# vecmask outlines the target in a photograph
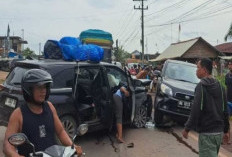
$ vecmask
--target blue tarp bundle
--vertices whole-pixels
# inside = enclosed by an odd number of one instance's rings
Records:
[[[12,58],[18,55],[17,53],[13,52],[9,52],[8,55],[9,58]]]
[[[78,38],[70,37],[63,37],[60,41],[50,40],[47,41],[44,47],[44,54],[45,58],[50,59],[58,59],[82,61],[90,60],[93,61],[98,62],[102,60],[104,55],[104,50],[100,47],[99,46],[90,44],[86,45],[82,45],[80,40]]]
[[[16,58],[20,59],[23,58],[22,55],[19,54],[15,52],[9,52],[8,55],[9,58]]]
[[[64,37],[60,39],[60,42],[61,44],[74,45],[78,46],[81,45],[81,40],[80,42],[79,38],[71,37]]]

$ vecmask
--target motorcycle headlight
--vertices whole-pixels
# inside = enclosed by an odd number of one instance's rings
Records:
[[[171,88],[166,85],[162,83],[161,86],[161,92],[170,96],[172,96],[173,95],[172,90]]]

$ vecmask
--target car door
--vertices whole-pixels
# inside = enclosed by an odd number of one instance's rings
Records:
[[[120,85],[119,84],[119,83],[124,84],[122,85],[126,86],[130,93],[130,95],[127,99],[126,97],[126,102],[124,99],[123,102],[123,117],[124,121],[131,121],[132,112],[134,104],[134,99],[133,101],[134,93],[134,89],[132,85],[131,86],[131,82],[125,72],[121,69],[115,66],[108,66],[106,72],[107,72],[107,76],[109,84],[109,85],[111,89],[112,95],[115,91],[114,88]]]
[[[109,88],[107,77],[105,72],[106,70],[104,66],[99,66],[99,70],[97,74],[92,83],[91,88],[91,92],[94,99],[95,107],[96,105],[97,114],[100,115],[101,119],[101,120],[103,123],[107,128],[111,128],[113,120],[113,113],[112,98],[110,92],[110,86]]]

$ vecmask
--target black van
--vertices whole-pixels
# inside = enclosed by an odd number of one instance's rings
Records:
[[[200,80],[197,78],[196,73],[197,66],[195,64],[189,63],[183,61],[171,60],[167,60],[164,64],[161,74],[159,77],[157,85],[157,94],[155,100],[155,105],[154,120],[156,124],[162,124],[164,115],[168,115],[174,118],[176,118],[180,119],[184,121],[187,120],[188,116],[189,116],[192,103],[193,103],[195,87]]]
[[[10,72],[5,81],[1,86],[0,91],[0,125],[7,126],[8,120],[10,115],[15,108],[25,103],[23,99],[21,88],[21,80],[24,73],[29,69],[36,68],[43,69],[49,72],[53,78],[53,82],[49,99],[54,105],[61,120],[68,134],[73,137],[79,124],[84,123],[89,124],[89,131],[92,131],[102,129],[107,129],[111,128],[114,117],[113,116],[113,112],[112,90],[121,82],[126,85],[130,93],[130,97],[124,101],[123,116],[124,123],[131,123],[138,127],[144,127],[147,117],[147,97],[145,87],[141,86],[141,81],[137,80],[132,80],[128,72],[125,72],[115,65],[102,62],[98,63],[86,62],[70,62],[59,60],[51,60],[46,59],[42,60],[27,60],[16,62],[14,69]]]

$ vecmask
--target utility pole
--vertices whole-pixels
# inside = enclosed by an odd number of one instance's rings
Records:
[[[22,31],[22,39],[24,42],[24,29],[20,30]],[[22,50],[21,51],[25,50],[24,49],[24,44],[22,44]]]
[[[137,9],[134,5],[134,9],[137,10],[141,10],[142,14],[141,17],[141,21],[142,35],[141,43],[142,47],[142,63],[144,66],[144,10],[148,10],[148,5],[145,9],[144,6],[144,1],[146,0],[132,0],[135,1],[141,1],[141,6],[137,7]]]
[[[10,27],[8,23],[7,34],[7,52],[4,53],[4,57],[6,57],[8,52],[10,51]]]
[[[180,38],[181,30],[181,24],[179,23],[178,38],[178,41],[176,42],[180,42]]]
[[[41,53],[41,43],[39,43],[39,55],[43,55]]]
[[[148,40],[146,36],[146,47],[145,45],[146,49],[146,53],[147,55],[146,59],[149,61],[148,48]]]

